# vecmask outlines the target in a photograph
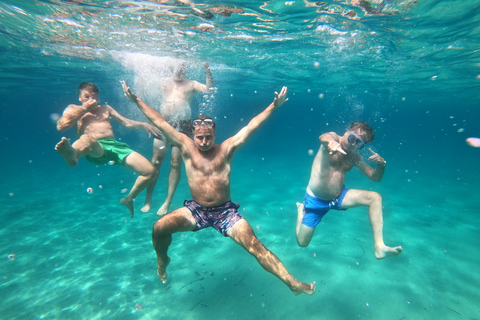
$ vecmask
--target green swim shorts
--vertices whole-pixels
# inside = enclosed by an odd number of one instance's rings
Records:
[[[113,161],[117,165],[124,165],[124,160],[130,153],[134,152],[127,144],[117,141],[113,138],[110,137],[108,138],[98,140],[99,144],[103,147],[104,151],[104,155],[100,158],[96,158],[89,155],[84,156],[88,161],[98,165],[101,165],[109,163],[109,161]]]

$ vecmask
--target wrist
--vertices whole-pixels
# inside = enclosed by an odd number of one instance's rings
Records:
[[[82,105],[82,107],[81,105],[82,110],[86,112],[88,109]]]
[[[385,167],[387,163],[385,160],[383,163],[378,163],[378,166],[383,167]]]

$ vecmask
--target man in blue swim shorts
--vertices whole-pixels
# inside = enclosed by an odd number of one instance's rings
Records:
[[[338,198],[331,200],[326,200],[318,199],[310,195],[306,191],[304,198],[303,207],[304,205],[304,214],[302,222],[305,225],[312,228],[316,227],[323,217],[330,209],[341,210],[347,210],[340,208],[342,204],[344,198],[348,190],[348,189],[343,188]]]
[[[55,148],[68,165],[73,167],[77,166],[79,157],[85,157],[88,161],[98,164],[115,164],[124,166],[140,174],[128,195],[120,200],[121,204],[127,207],[132,218],[134,214],[133,200],[145,188],[151,180],[155,169],[149,161],[138,153],[131,150],[127,144],[119,142],[114,139],[113,129],[110,123],[110,118],[130,129],[144,128],[149,135],[159,136],[160,132],[157,128],[145,122],[139,122],[125,118],[110,106],[98,104],[98,89],[94,83],[85,82],[79,85],[79,100],[83,105],[69,105],[64,111],[62,116],[57,123],[57,130],[61,132],[74,127],[79,137],[73,144],[64,136]]]
[[[345,189],[344,184],[346,173],[355,166],[365,175],[373,181],[378,182],[382,180],[385,170],[386,162],[380,155],[369,149],[372,155],[367,159],[377,165],[375,169],[368,165],[357,150],[374,140],[374,131],[366,122],[352,122],[342,137],[333,132],[324,133],[320,137],[320,147],[313,162],[310,179],[303,203],[297,203],[297,216],[296,235],[299,246],[304,247],[308,246],[313,236],[316,227],[323,217],[330,209],[341,210],[361,206],[369,206],[369,218],[373,233],[376,259],[380,259],[398,255],[403,251],[401,246],[389,247],[384,244],[383,237],[383,223],[382,200],[380,194],[372,191],[349,189]]]
[[[188,136],[175,130],[163,117],[131,92],[124,82],[124,89],[126,96],[130,101],[135,102],[137,106],[156,127],[160,129],[170,142],[179,148],[185,164],[186,173],[193,201],[186,201],[183,207],[175,210],[165,215],[155,223],[152,237],[158,265],[157,272],[162,282],[167,282],[166,268],[170,262],[167,252],[172,240],[172,234],[187,231],[196,231],[209,226],[213,227],[224,235],[232,239],[254,256],[263,268],[277,277],[289,287],[294,294],[306,293],[311,295],[315,290],[315,282],[309,283],[303,283],[294,278],[287,270],[281,261],[259,241],[250,225],[237,211],[239,205],[231,202],[230,189],[230,174],[234,153],[247,142],[251,136],[273,113],[279,107],[286,101],[287,88],[283,87],[281,92],[276,94],[274,101],[263,111],[252,119],[249,123],[236,134],[220,144],[215,144],[216,130],[216,124],[212,118],[201,116],[192,121],[192,129],[193,140]]]

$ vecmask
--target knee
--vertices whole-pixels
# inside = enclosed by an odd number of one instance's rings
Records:
[[[163,161],[163,159],[161,159],[158,157],[153,157],[151,161],[151,163],[155,169],[155,170],[159,170]]]
[[[173,159],[172,157],[170,165],[171,166],[171,170],[175,170],[179,171],[180,170],[182,161],[181,158],[177,159]]]
[[[263,251],[266,250],[265,246],[257,239],[259,238],[254,237],[250,242],[248,246],[247,247],[247,251],[252,255],[256,257],[257,256]]]
[[[149,166],[149,167],[144,170],[141,174],[144,178],[148,180],[152,179],[156,171],[156,168],[152,165]]]
[[[153,228],[152,234],[154,238],[159,237],[165,234],[163,230],[163,224],[160,218],[154,225]]]
[[[382,197],[379,193],[375,192],[370,192],[369,197],[370,204],[382,204]]]
[[[306,248],[304,247],[308,247],[309,243],[309,242],[303,240],[297,239],[297,244],[301,247]]]
[[[308,247],[309,243],[310,243],[310,239],[306,239],[305,237],[301,237],[297,236],[297,244],[301,247]]]

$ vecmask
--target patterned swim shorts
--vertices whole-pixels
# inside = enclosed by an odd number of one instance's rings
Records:
[[[185,200],[183,205],[190,210],[196,222],[197,226],[193,231],[197,231],[211,226],[221,233],[227,238],[227,232],[235,223],[243,218],[241,214],[237,210],[240,206],[240,204],[229,201],[218,207],[204,207],[192,200]]]

